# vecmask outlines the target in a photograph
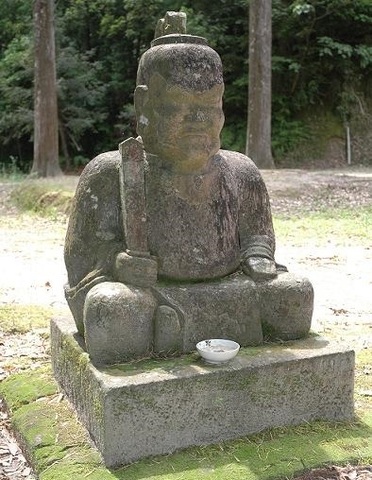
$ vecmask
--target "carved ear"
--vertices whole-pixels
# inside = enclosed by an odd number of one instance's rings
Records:
[[[146,127],[146,123],[144,120],[146,117],[144,113],[145,106],[148,101],[148,87],[145,85],[138,85],[134,92],[134,103],[136,115],[137,123],[137,133],[142,136],[144,127]]]
[[[134,104],[137,117],[137,118],[143,113],[144,107],[148,100],[148,87],[145,85],[138,85],[135,90],[134,93]]]

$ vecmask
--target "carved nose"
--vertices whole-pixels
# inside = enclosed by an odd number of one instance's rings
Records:
[[[195,117],[196,121],[202,122],[206,121],[206,117],[205,113],[199,110],[195,113]]]
[[[196,110],[196,111],[192,113],[188,116],[188,120],[195,122],[204,122],[208,119],[207,118],[204,112],[200,110]]]

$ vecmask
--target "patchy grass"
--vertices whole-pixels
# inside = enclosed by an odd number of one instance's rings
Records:
[[[57,178],[52,180],[46,179],[27,179],[17,185],[12,191],[10,197],[13,204],[23,212],[31,212],[48,217],[52,217],[59,213],[68,214],[70,209],[77,181],[76,177],[63,177],[60,179]]]
[[[24,445],[41,480],[70,479],[121,480],[192,480],[199,478],[218,480],[264,480],[274,478],[290,478],[296,473],[305,469],[330,463],[345,464],[349,462],[357,464],[369,464],[372,460],[372,447],[370,440],[372,425],[372,414],[367,405],[358,411],[359,417],[354,422],[342,423],[316,422],[296,427],[272,429],[259,434],[211,446],[193,447],[171,455],[153,457],[116,470],[109,470],[104,467],[96,450],[91,444],[86,431],[82,428],[68,403],[58,395],[57,387],[49,367],[25,374],[13,375],[0,384],[0,394],[4,396],[11,411],[13,424],[24,440]],[[357,364],[357,371],[364,367],[364,359]]]
[[[357,242],[358,245],[370,245],[372,241],[372,206],[364,206],[356,208],[325,208],[321,211],[313,213],[306,212],[306,214],[289,217],[286,215],[275,214],[274,219],[274,226],[278,242],[294,245],[303,245],[307,243],[319,245],[325,244],[334,239],[338,245],[342,244],[349,245]]]
[[[355,384],[355,405],[357,410],[365,411],[372,410],[372,383],[371,379],[372,375],[372,349],[365,349],[356,353],[356,361]]]
[[[7,305],[0,305],[0,330],[5,333],[16,333],[23,334],[38,328],[48,328],[50,320],[53,314],[53,307],[45,307],[37,305],[29,305],[9,304]]]
[[[26,174],[21,171],[17,166],[16,158],[11,157],[8,162],[0,162],[0,183],[9,183],[20,182],[26,178]]]

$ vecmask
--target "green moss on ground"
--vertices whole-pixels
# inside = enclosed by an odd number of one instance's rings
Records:
[[[33,373],[29,371],[12,375],[0,383],[0,394],[6,401],[8,408],[12,411],[17,411],[21,406],[29,404],[41,398],[55,395],[57,391],[58,387],[56,382],[51,374],[50,365],[36,369]]]
[[[372,460],[372,446],[370,442],[372,426],[371,402],[359,411],[359,418],[353,422],[345,423],[316,422],[297,427],[273,429],[253,436],[212,446],[190,448],[172,455],[152,457],[117,470],[106,469],[102,464],[97,450],[92,446],[85,430],[78,421],[68,402],[60,397],[49,367],[31,372],[12,376],[0,385],[0,393],[5,399],[12,412],[12,422],[16,430],[24,440],[25,448],[41,480],[71,480],[108,480],[112,479],[133,480],[192,480],[199,478],[218,480],[263,480],[275,478],[291,478],[295,473],[304,469],[330,463],[345,464],[349,462],[369,464]],[[360,365],[357,369],[357,389],[361,387],[358,378],[369,358],[370,352],[364,351],[359,354]]]
[[[36,471],[44,479],[44,474],[51,470],[55,470],[52,465],[59,464],[71,475],[77,466],[81,473],[87,473],[93,468],[101,467],[100,457],[96,449],[91,447],[87,433],[77,420],[69,405],[66,401],[61,401],[59,397],[54,396],[22,406],[14,414],[12,420],[15,430],[22,433],[25,450],[31,459]],[[61,474],[50,478],[62,478]],[[74,479],[80,477],[70,476]]]

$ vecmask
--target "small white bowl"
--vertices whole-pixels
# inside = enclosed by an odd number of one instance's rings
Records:
[[[204,340],[197,343],[196,348],[198,352],[207,363],[216,364],[226,363],[227,362],[236,356],[239,351],[240,346],[237,342],[229,340],[223,339],[207,339],[209,340]]]

